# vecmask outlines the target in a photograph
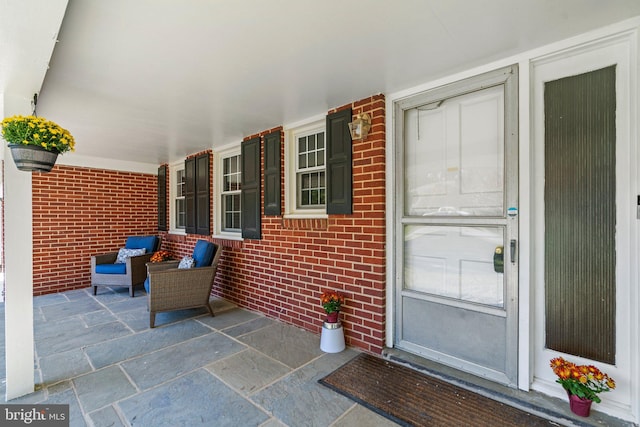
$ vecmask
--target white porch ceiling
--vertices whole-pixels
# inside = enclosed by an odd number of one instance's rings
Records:
[[[447,75],[639,15],[639,0],[270,0],[70,0],[39,98],[38,114],[58,122],[76,137],[78,155],[156,164],[178,160],[190,153],[241,141],[243,137],[278,125],[296,122],[369,95],[394,92]]]

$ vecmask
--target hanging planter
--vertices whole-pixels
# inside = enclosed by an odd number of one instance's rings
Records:
[[[53,122],[40,117],[16,115],[5,119],[0,122],[2,129],[2,135],[9,147],[16,166],[19,170],[34,172],[49,172],[54,165],[58,155],[70,151],[74,151],[75,141],[72,135],[65,129]]]
[[[16,166],[20,171],[41,172],[49,172],[53,167],[57,159],[58,153],[33,145],[29,145],[9,144],[8,147],[10,148],[13,159]]]

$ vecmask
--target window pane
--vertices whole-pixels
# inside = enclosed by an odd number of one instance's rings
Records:
[[[324,206],[325,202],[325,180],[324,176],[325,154],[325,136],[324,131],[313,134],[297,138],[297,167],[298,171],[296,184],[297,186],[297,195],[296,206],[299,207],[319,208]]]
[[[175,213],[176,215],[175,220],[176,228],[185,228],[185,199],[183,198],[181,199],[176,199],[175,202],[175,208],[176,206]]]
[[[299,174],[298,178],[299,186],[299,193],[301,197],[299,206],[322,206],[325,202],[324,172],[314,172],[312,173],[307,173]]]
[[[418,292],[498,307],[504,307],[504,275],[496,266],[495,252],[497,248],[503,255],[505,246],[502,227],[472,227],[407,225],[404,229],[404,288]]]
[[[242,173],[241,172],[241,155],[236,155],[223,159],[223,186],[221,198],[221,230],[226,231],[239,232],[241,227],[240,197]]]
[[[183,169],[181,170],[177,170],[176,173],[176,197],[183,197],[184,195],[185,172]]]
[[[228,195],[224,195],[222,199],[223,203],[223,221],[224,223],[222,229],[225,231],[239,231],[241,227],[241,213],[240,194],[232,194]]]

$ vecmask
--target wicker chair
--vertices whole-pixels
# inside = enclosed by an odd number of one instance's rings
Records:
[[[199,240],[196,244],[193,255],[196,265],[192,268],[178,268],[180,261],[169,261],[157,263],[147,263],[148,278],[145,284],[148,294],[148,306],[150,314],[150,328],[155,328],[155,313],[202,307],[206,307],[209,313],[214,316],[213,311],[209,303],[210,296],[219,260],[222,250],[218,245],[204,240]]]
[[[101,285],[106,286],[124,286],[128,287],[130,296],[134,297],[134,286],[143,284],[147,275],[145,266],[155,251],[159,250],[161,243],[161,238],[157,236],[132,236],[127,238],[125,245],[125,249],[133,249],[146,248],[146,254],[134,256],[127,258],[125,263],[117,264],[116,260],[119,252],[112,252],[91,256],[91,285],[93,288],[93,294],[97,295],[97,287]]]

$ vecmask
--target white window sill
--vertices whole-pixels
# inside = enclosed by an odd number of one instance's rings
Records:
[[[215,234],[211,236],[212,238],[217,239],[231,240],[238,241],[242,241],[244,240],[241,235],[240,233],[232,233],[234,234],[228,233],[230,234]]]
[[[286,214],[282,217],[285,219],[327,219],[329,216],[325,213],[311,213],[305,214],[299,213],[296,213],[292,214]]]

